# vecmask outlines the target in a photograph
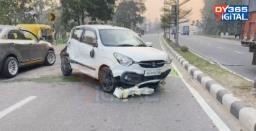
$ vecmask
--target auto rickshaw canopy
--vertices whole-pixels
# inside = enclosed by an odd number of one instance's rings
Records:
[[[53,36],[54,34],[53,33],[54,31],[52,27],[48,25],[42,24],[18,24],[17,27],[25,29],[33,33],[40,39],[46,40],[47,41],[52,42]]]

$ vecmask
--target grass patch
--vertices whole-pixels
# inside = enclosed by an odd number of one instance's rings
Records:
[[[181,48],[175,47],[173,42],[169,40],[166,40],[169,45],[181,55],[191,64],[195,66],[202,71],[224,86],[229,87],[237,88],[242,89],[250,89],[253,87],[253,83],[249,81],[222,68],[219,65],[210,63],[210,62],[190,52],[189,50],[185,51]]]
[[[71,82],[79,82],[82,80],[78,77],[74,76],[62,77],[56,76],[53,76],[49,77],[43,77],[39,78],[31,79],[31,81],[41,83],[56,83]]]
[[[56,43],[59,44],[66,44],[68,40],[68,38],[58,38],[57,40],[56,38]]]

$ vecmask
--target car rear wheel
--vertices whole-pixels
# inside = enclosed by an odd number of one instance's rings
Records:
[[[45,61],[45,63],[48,67],[49,66],[53,65],[56,61],[56,56],[54,51],[50,50],[51,51],[48,51]]]
[[[109,93],[113,93],[116,87],[115,80],[113,76],[112,71],[111,72],[110,68],[106,67],[102,67],[99,72],[99,81],[101,85],[102,90],[105,92]]]
[[[3,72],[4,77],[10,78],[14,77],[18,74],[19,68],[18,60],[14,57],[8,57],[5,61],[4,65]]]

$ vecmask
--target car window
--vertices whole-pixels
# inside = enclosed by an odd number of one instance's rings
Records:
[[[38,41],[38,38],[34,35],[36,34],[32,34],[31,32],[25,30],[21,30],[21,31],[24,35],[26,39],[27,40],[31,40]]]
[[[75,29],[73,32],[72,37],[73,39],[80,40],[83,30],[81,29]]]
[[[18,30],[12,30],[10,31],[9,31],[8,35],[8,39],[17,40],[27,40],[27,39],[23,33]]]
[[[82,39],[81,41],[88,44],[92,44],[92,40],[96,40],[97,38],[97,37],[94,31],[89,30],[85,30],[83,34]]]
[[[128,30],[120,29],[103,29],[99,31],[100,33],[100,37],[103,44],[103,45],[108,46],[146,46],[143,41],[139,38],[137,34],[132,31]]]

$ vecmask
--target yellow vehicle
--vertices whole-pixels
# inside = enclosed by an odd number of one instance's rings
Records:
[[[25,29],[35,34],[40,40],[44,40],[48,42],[53,43],[54,34],[54,30],[50,27],[52,26],[41,24],[21,24],[17,25],[17,27]]]

